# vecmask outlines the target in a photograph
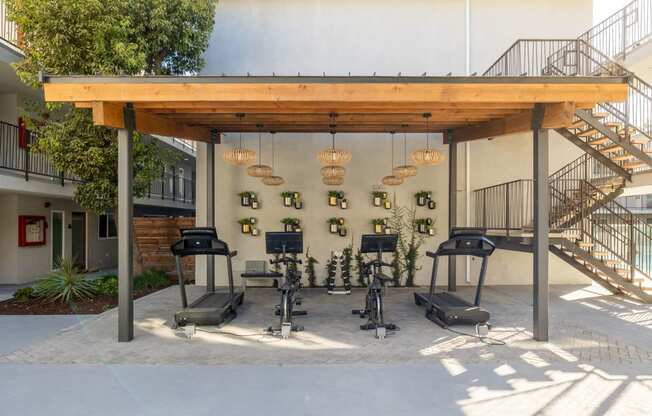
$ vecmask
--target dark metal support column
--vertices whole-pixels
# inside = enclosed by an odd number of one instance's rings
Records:
[[[448,202],[449,216],[449,233],[457,223],[457,144],[451,136],[449,143],[449,198]],[[457,276],[456,260],[456,256],[449,256],[448,263],[448,291],[456,291],[456,274]]]
[[[127,342],[133,340],[133,280],[132,276],[133,270],[133,194],[132,190],[133,174],[133,133],[135,126],[134,109],[129,104],[124,110],[124,120],[125,128],[118,131],[118,232],[118,342]]]
[[[212,142],[207,144],[206,165],[205,173],[206,177],[205,202],[206,200],[206,227],[215,227],[215,145],[213,140]],[[215,290],[215,265],[214,256],[207,256],[207,273],[206,277],[207,281],[207,291],[211,292]]]
[[[543,118],[544,106],[537,104],[534,109],[532,122],[533,134],[533,147],[534,215],[533,262],[533,334],[535,341],[548,341],[549,289],[548,277],[549,239],[549,204],[550,197],[549,178],[549,144],[548,129],[541,129],[541,122]]]

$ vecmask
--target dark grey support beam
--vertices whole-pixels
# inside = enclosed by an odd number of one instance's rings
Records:
[[[532,122],[533,132],[533,161],[534,199],[533,204],[534,212],[533,263],[533,334],[535,341],[548,341],[549,275],[548,265],[549,253],[549,202],[550,198],[549,179],[549,137],[547,129],[541,129],[544,107],[538,103],[534,109]]]
[[[127,342],[133,339],[134,326],[133,299],[133,195],[132,187],[133,179],[133,134],[135,126],[135,115],[132,105],[127,105],[124,110],[124,122],[125,128],[118,130],[118,210],[117,214],[118,226],[118,282],[119,286],[118,295],[118,342]]]
[[[206,189],[204,190],[206,197],[206,227],[215,227],[215,141],[212,136],[211,143],[207,143],[206,166],[205,172],[206,178]],[[215,261],[214,256],[206,256],[207,262],[206,288],[207,292],[211,292],[215,290]]]
[[[449,216],[448,220],[449,226],[449,233],[456,224],[457,222],[457,144],[452,137],[449,136],[450,140],[449,149],[449,191],[448,202]],[[448,291],[456,291],[457,268],[456,265],[456,256],[449,256],[448,261]]]

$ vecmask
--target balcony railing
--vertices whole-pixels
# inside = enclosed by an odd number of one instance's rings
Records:
[[[580,39],[614,59],[625,59],[629,53],[643,43],[649,40],[652,36],[652,0],[634,0],[621,9],[579,36]]]
[[[151,182],[146,195],[146,198],[179,202],[189,204],[195,204],[195,183],[192,179],[183,177],[177,175],[175,170],[172,172],[164,172],[159,179],[157,179]]]
[[[0,0],[0,37],[4,40],[17,47],[19,47],[20,41],[20,36],[17,25],[13,22],[8,19],[8,12],[6,4],[4,0]]]
[[[68,173],[57,171],[44,154],[30,151],[30,145],[36,141],[37,135],[27,130],[21,130],[18,126],[0,121],[0,169],[9,170],[21,175],[28,181],[33,177],[49,178],[63,186],[67,183],[80,183],[80,179]],[[145,198],[166,200],[190,204],[195,204],[195,185],[192,179],[181,177],[172,172],[167,172],[150,184]]]

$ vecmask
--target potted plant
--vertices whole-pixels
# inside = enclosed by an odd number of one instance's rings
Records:
[[[241,232],[244,234],[249,234],[251,231],[251,219],[249,218],[242,218],[244,219],[240,219],[238,222],[241,226]]]
[[[347,227],[343,226],[340,226],[338,232],[341,237],[346,237],[347,235]]]
[[[241,206],[246,207],[246,206],[250,206],[252,198],[253,192],[246,191],[239,193],[239,194],[241,201]]]
[[[293,192],[285,191],[286,192],[282,192],[281,195],[283,199],[284,206],[289,207],[291,207],[293,204],[293,200],[294,194]]]
[[[389,210],[390,209],[392,208],[392,202],[387,199],[385,199],[384,202],[384,208]]]
[[[428,201],[428,197],[429,193],[426,191],[420,191],[415,194],[415,196],[417,201],[417,205],[420,206],[424,206],[426,205]]]
[[[285,227],[285,232],[301,231],[299,224],[300,224],[300,220],[297,218],[286,217],[281,220]]]
[[[416,219],[415,222],[415,224],[419,233],[423,234],[427,232],[426,227],[426,220],[424,219]]]
[[[251,208],[254,209],[258,209],[260,208],[260,204],[258,200],[257,199],[253,199],[252,201],[251,199]]]
[[[378,219],[372,219],[372,223],[374,227],[374,233],[377,234],[382,234],[385,226],[385,221],[384,219],[380,219],[376,218]]]
[[[431,199],[429,200],[428,201],[428,207],[429,209],[434,210],[436,207],[436,202]]]
[[[328,204],[331,206],[337,206],[337,202],[339,197],[339,195],[338,191],[331,190],[329,191],[328,192]]]
[[[373,204],[374,206],[378,207],[382,206],[382,203],[385,198],[384,197],[385,193],[383,192],[378,191],[374,191],[372,192]]]
[[[254,228],[252,227],[251,231],[251,235],[254,236],[258,236],[259,234],[259,230],[258,228]]]
[[[340,208],[343,209],[347,209],[348,207],[348,200],[344,198],[340,200]]]
[[[339,224],[339,219],[335,217],[331,217],[333,218],[329,218],[327,221],[329,225],[329,231],[334,234],[338,232]]]
[[[296,197],[294,200],[294,205],[295,209],[302,209],[303,205],[303,203],[300,197]]]

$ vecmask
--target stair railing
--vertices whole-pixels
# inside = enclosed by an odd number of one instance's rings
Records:
[[[633,0],[622,8],[585,32],[581,34],[578,38],[589,44],[593,47],[601,51],[614,59],[625,59],[630,52],[652,37],[652,0]]]
[[[628,100],[620,103],[599,103],[594,110],[608,113],[603,122],[617,122],[623,124],[627,133],[632,129],[652,140],[652,86],[636,76],[608,56],[581,39],[523,39],[515,42],[483,75],[488,76],[606,76],[626,77],[628,85]]]

